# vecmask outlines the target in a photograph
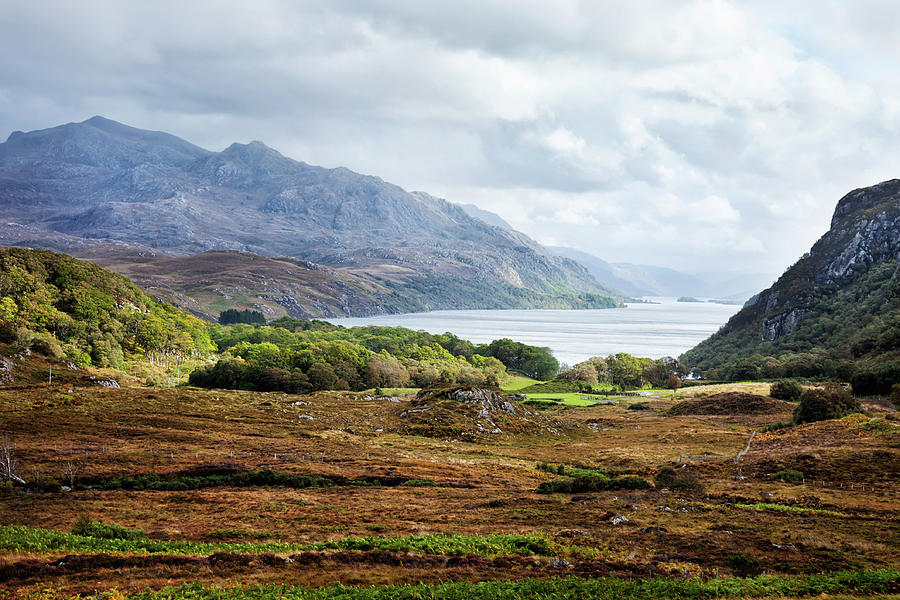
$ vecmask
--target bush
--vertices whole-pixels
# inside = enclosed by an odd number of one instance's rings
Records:
[[[879,395],[887,395],[891,393],[893,385],[900,382],[900,361],[894,361],[876,365],[865,369],[861,369],[855,373],[851,379],[851,382],[854,394],[862,396]]]
[[[5,481],[0,481],[0,497],[9,496],[14,493],[14,486],[12,481],[7,480]]]
[[[799,484],[804,481],[804,475],[802,472],[794,470],[783,470],[785,471],[780,471],[772,475],[773,480],[789,483]]]
[[[835,385],[822,389],[813,389],[805,390],[801,396],[800,401],[794,412],[793,419],[795,424],[809,423],[818,421],[841,418],[849,414],[862,411],[858,400],[840,386]]]
[[[771,432],[791,427],[795,424],[791,421],[780,421],[765,426],[763,428],[763,432]]]
[[[691,473],[684,470],[677,470],[669,466],[664,466],[659,469],[654,480],[655,487],[660,488],[667,488],[674,491],[681,491],[687,493],[695,493],[699,494],[704,492],[704,487],[698,478]]]
[[[771,384],[769,395],[773,398],[788,401],[798,401],[804,390],[800,384],[794,381],[779,381]]]
[[[759,559],[754,558],[741,554],[728,557],[729,565],[736,575],[743,577],[751,577],[759,575],[762,571]]]
[[[650,406],[642,402],[630,404],[627,408],[629,410],[636,411],[653,410]]]
[[[31,343],[31,350],[48,357],[57,358],[62,358],[65,354],[62,347],[58,341],[49,334],[35,336]]]
[[[589,473],[542,482],[537,489],[537,493],[581,493],[608,490],[622,490],[649,489],[650,485],[644,478],[633,476],[620,477],[611,479],[599,473]]]
[[[119,525],[111,523],[96,522],[92,521],[89,515],[81,514],[77,519],[71,531],[71,534],[102,539],[142,540],[147,538],[146,532],[138,529],[132,529]]]

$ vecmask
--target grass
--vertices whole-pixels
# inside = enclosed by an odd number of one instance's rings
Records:
[[[532,393],[526,394],[527,400],[536,400],[551,401],[557,399],[563,399],[558,404],[573,406],[592,406],[599,403],[607,403],[612,397],[600,395],[593,395],[581,393]]]
[[[535,384],[541,382],[526,376],[513,373],[509,373],[500,386],[503,391],[510,392],[515,392]]]
[[[527,580],[523,581],[455,582],[451,583],[369,587],[365,588],[336,585],[321,588],[295,587],[281,585],[228,588],[208,587],[193,583],[154,592],[150,591],[128,594],[128,598],[144,600],[233,600],[243,599],[266,600],[331,600],[355,598],[369,600],[519,600],[527,598],[551,598],[561,600],[588,598],[624,600],[659,598],[699,599],[720,598],[805,597],[841,594],[882,597],[900,592],[900,572],[896,568],[804,576],[761,576],[749,578],[721,578],[704,581],[697,579],[627,579],[608,577],[587,579],[572,577]],[[119,592],[109,592],[94,598],[110,600],[122,598]]]
[[[857,418],[824,422],[758,435],[739,467],[732,459],[766,420],[742,415],[726,422],[626,410],[637,397],[609,406],[559,408],[549,412],[551,431],[509,431],[472,442],[427,438],[406,434],[408,400],[377,403],[347,392],[325,392],[302,396],[219,390],[127,388],[46,387],[0,390],[0,421],[11,436],[23,475],[30,480],[37,473],[63,481],[67,463],[78,466],[78,478],[95,489],[61,493],[25,493],[20,489],[0,498],[0,525],[27,524],[31,529],[0,531],[0,553],[7,562],[32,562],[33,575],[0,583],[0,587],[59,586],[72,594],[116,587],[121,590],[156,589],[198,579],[205,585],[289,584],[307,586],[436,583],[464,578],[517,580],[567,572],[546,568],[545,560],[516,557],[529,548],[546,558],[584,556],[585,575],[641,573],[651,566],[695,576],[734,572],[728,557],[745,554],[769,573],[810,573],[900,566],[897,527],[895,439],[878,431],[897,422],[888,418],[863,428]],[[650,474],[667,465],[700,476],[709,494],[704,500],[650,490],[601,490],[577,499],[565,494],[535,494],[538,484],[555,477],[534,470],[537,462],[601,467],[606,475]],[[136,473],[163,473],[167,477],[215,472],[212,467],[281,474],[313,474],[345,482],[390,478],[416,480],[427,487],[352,485],[299,488],[271,485],[163,491],[100,490],[97,483]],[[131,540],[99,540],[67,534],[80,513],[148,532],[140,549]],[[349,563],[315,557],[313,566],[262,566],[267,551],[285,554],[323,550],[335,555],[349,548],[376,548],[372,553],[347,552]],[[89,554],[87,566],[103,552],[125,562],[130,551],[137,566],[38,572],[65,554]],[[445,559],[421,555],[428,552],[497,552],[498,561],[464,560],[465,567],[443,566]],[[429,569],[367,562],[382,546],[401,559],[408,550]],[[800,488],[773,482],[769,474],[790,468],[805,472],[807,485]],[[244,554],[242,568],[219,562],[208,569],[206,557],[215,552]],[[157,569],[158,554],[190,556],[186,566]],[[793,535],[827,538],[830,549],[798,544]],[[538,529],[536,545],[500,536],[525,534]],[[599,517],[608,512],[625,515],[630,523],[616,525]],[[814,511],[822,509],[877,518],[847,518]],[[814,495],[821,503],[789,500],[801,494]],[[798,551],[776,547],[771,542],[796,544]],[[436,593],[434,587],[421,587],[421,594]],[[578,474],[571,466],[564,466],[566,476]],[[662,409],[668,400],[651,402]],[[740,468],[748,478],[734,478]]]
[[[803,507],[773,503],[764,503],[763,502],[750,504],[738,503],[733,504],[734,507],[749,510],[764,511],[771,510],[790,513],[816,515],[823,515],[841,517],[848,517],[848,514],[836,511]]]
[[[375,550],[417,554],[461,556],[471,554],[482,556],[552,556],[590,553],[588,548],[561,545],[540,534],[502,534],[483,536],[477,535],[431,534],[396,537],[353,537],[340,540],[301,544],[282,542],[208,542],[152,540],[141,536],[129,539],[91,537],[51,530],[18,526],[0,526],[0,550],[15,552],[49,553],[58,552],[137,554],[165,554],[187,556],[204,556],[220,552],[251,554],[338,550],[369,551]]]

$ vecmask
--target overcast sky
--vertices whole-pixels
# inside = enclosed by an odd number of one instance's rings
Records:
[[[344,166],[417,190],[491,210],[542,243],[573,246],[608,260],[662,265],[692,272],[715,271],[781,273],[826,230],[835,204],[846,191],[900,176],[900,2],[794,1],[613,2],[564,0],[341,1],[37,1],[0,0],[0,134],[49,127],[98,114],[139,127],[168,131],[209,149],[221,150],[233,141],[261,140],[292,158],[329,167]]]

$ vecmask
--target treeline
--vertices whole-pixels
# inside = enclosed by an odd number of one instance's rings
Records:
[[[604,389],[614,388],[620,390],[639,389],[647,385],[654,387],[664,387],[669,385],[671,376],[683,377],[687,372],[676,359],[669,357],[658,359],[636,357],[626,353],[618,353],[604,357],[593,357],[576,365],[570,369],[559,374],[559,378],[577,384],[579,389],[588,392],[597,387]]]
[[[425,387],[441,384],[498,385],[509,368],[544,377],[553,377],[559,365],[548,349],[533,347],[504,339],[477,346],[450,333],[437,335],[403,328],[374,326],[345,328],[318,321],[285,318],[274,321],[265,326],[236,325],[212,328],[213,339],[225,356],[215,363],[197,368],[191,373],[189,382],[196,386],[300,393],[318,390],[360,390],[376,387]]]
[[[813,379],[851,381],[857,395],[888,394],[892,385],[900,382],[900,300],[894,275],[898,267],[896,259],[875,266],[855,280],[852,285],[835,291],[819,291],[819,297],[809,300],[808,307],[794,331],[772,342],[761,340],[759,323],[748,318],[753,312],[745,309],[717,333],[680,357],[682,361],[709,379],[751,380],[800,377]]]
[[[265,316],[262,312],[248,309],[244,310],[227,309],[220,312],[218,322],[223,325],[235,324],[239,323],[264,325],[266,322]]]
[[[18,248],[0,248],[0,342],[17,344],[45,355],[68,359],[82,366],[123,368],[125,361],[132,358],[147,359],[155,364],[172,365],[193,357],[204,356],[215,350],[206,323],[172,306],[153,299],[124,277],[92,264],[50,251]]]

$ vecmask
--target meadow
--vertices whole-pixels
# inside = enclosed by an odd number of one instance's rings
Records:
[[[304,395],[175,387],[106,389],[68,382],[0,389],[0,415],[28,488],[0,491],[0,597],[62,598],[74,596],[165,598],[517,598],[538,596],[631,598],[794,597],[883,597],[899,593],[898,424],[895,411],[874,400],[865,404],[869,413],[763,433],[761,425],[789,418],[790,413],[669,416],[666,411],[677,402],[723,391],[707,385],[589,406],[556,405],[495,420],[499,433],[485,430],[463,438],[415,435],[408,424],[416,390],[328,391]],[[512,394],[534,383],[518,376],[504,381]],[[681,483],[660,483],[665,467],[673,468]],[[791,469],[804,475],[798,483],[774,476]],[[729,384],[727,390],[762,390],[759,384]],[[582,491],[567,491],[575,481],[591,484]],[[647,405],[645,410],[628,409],[636,399]],[[757,431],[741,461],[734,459]]]

